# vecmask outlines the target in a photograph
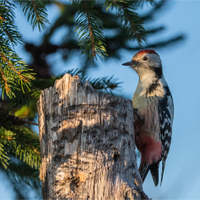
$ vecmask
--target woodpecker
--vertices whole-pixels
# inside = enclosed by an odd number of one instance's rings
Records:
[[[135,139],[136,145],[141,154],[141,161],[139,169],[140,174],[143,181],[143,183],[149,170],[150,170],[155,186],[157,186],[159,181],[159,162],[162,161],[162,165],[161,182],[162,183],[166,159],[168,155],[171,142],[172,130],[173,119],[174,113],[174,108],[172,96],[169,88],[165,79],[163,75],[162,64],[161,60],[158,54],[153,50],[142,50],[135,54],[130,62],[123,63],[122,65],[129,66],[139,75],[139,81],[135,92],[133,96],[132,102],[134,109],[135,122],[134,123],[135,135]]]

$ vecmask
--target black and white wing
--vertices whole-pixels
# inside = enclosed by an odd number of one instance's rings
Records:
[[[165,162],[168,155],[171,142],[172,132],[172,128],[174,113],[174,108],[172,96],[168,86],[166,86],[164,87],[166,94],[165,92],[165,96],[161,99],[159,101],[159,110],[160,128],[160,135],[162,146],[162,167],[161,182],[162,184],[163,174],[164,174]]]

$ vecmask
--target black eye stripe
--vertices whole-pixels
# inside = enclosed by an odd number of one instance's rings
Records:
[[[149,59],[145,56],[143,58],[144,61]]]

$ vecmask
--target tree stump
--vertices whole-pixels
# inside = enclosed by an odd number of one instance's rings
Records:
[[[134,199],[142,199],[147,198],[142,189],[142,182],[138,170],[136,162],[132,102],[126,99],[108,94],[101,93],[92,88],[89,82],[81,83],[79,77],[67,74],[61,79],[56,81],[54,86],[44,90],[41,94],[38,103],[40,144],[42,161],[40,169],[40,178],[42,181],[42,194],[44,199],[73,199],[102,200],[107,199],[111,200]]]

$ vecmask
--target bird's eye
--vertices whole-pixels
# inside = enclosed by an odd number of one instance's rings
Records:
[[[148,60],[148,59],[145,55],[143,58],[144,61]]]

